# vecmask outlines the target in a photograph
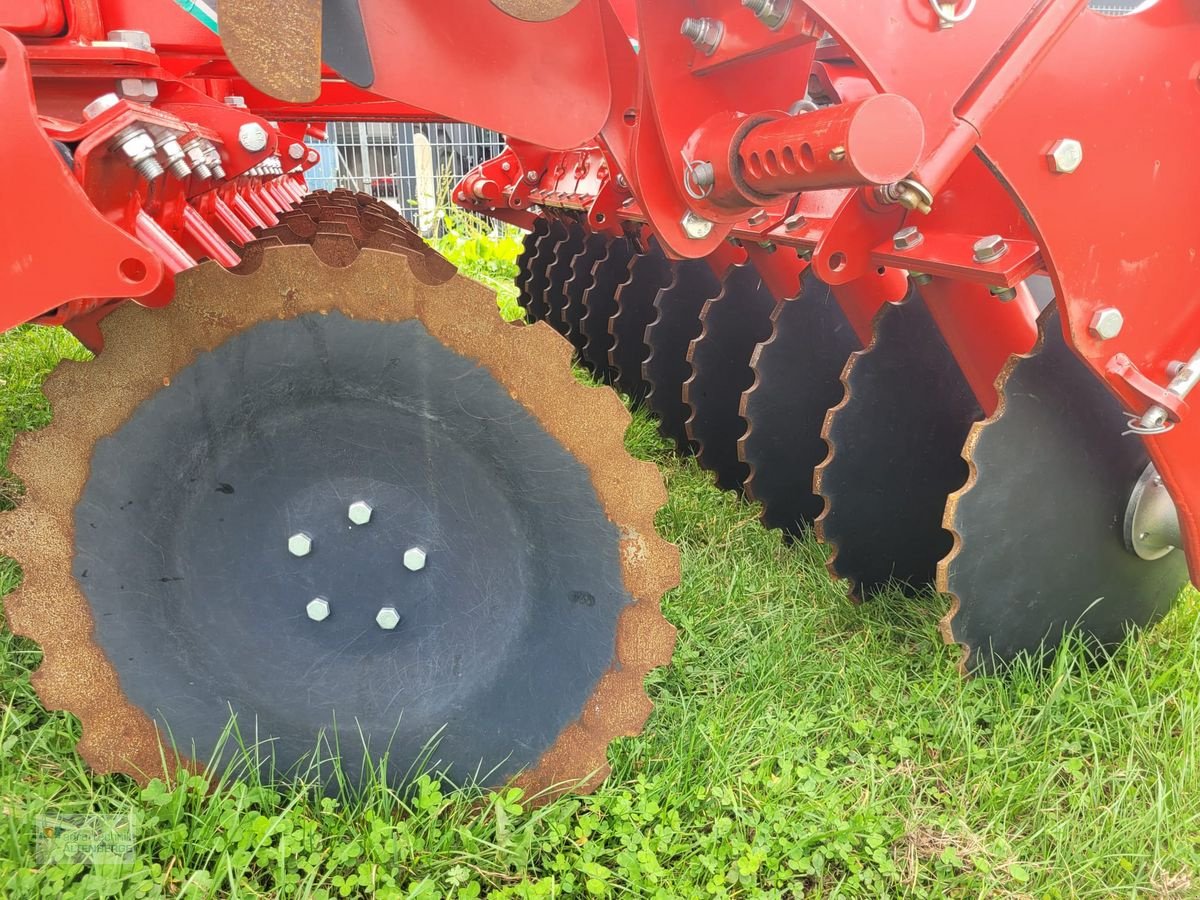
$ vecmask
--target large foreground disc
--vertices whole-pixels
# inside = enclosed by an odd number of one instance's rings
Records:
[[[650,351],[645,342],[646,329],[655,316],[654,301],[658,294],[671,280],[671,264],[655,240],[651,241],[646,253],[636,255],[630,264],[629,279],[619,287],[616,296],[617,309],[609,324],[613,343],[609,353],[609,361],[615,374],[614,385],[636,402],[644,401],[648,388],[642,374],[643,364]]]
[[[566,226],[567,232],[566,237],[556,246],[554,258],[547,273],[547,286],[545,294],[547,310],[546,322],[560,334],[566,336],[569,328],[564,317],[565,306],[567,302],[566,284],[572,275],[572,264],[576,257],[584,249],[585,231],[577,223],[569,222]]]
[[[755,349],[751,364],[755,377],[752,387],[743,395],[741,411],[749,426],[739,443],[739,456],[749,467],[751,473],[745,484],[747,496],[762,504],[762,524],[798,535],[820,515],[825,502],[813,491],[813,471],[825,458],[829,450],[821,435],[827,411],[841,401],[844,390],[840,377],[850,354],[860,348],[859,340],[829,288],[809,272],[804,275],[800,297],[778,304],[772,316],[772,336]]]
[[[609,321],[617,312],[616,294],[618,287],[629,278],[629,267],[634,255],[634,246],[629,239],[622,237],[611,241],[606,248],[606,254],[594,265],[592,282],[585,292],[583,301],[587,311],[581,320],[580,326],[585,342],[581,354],[582,359],[597,376],[609,380],[613,374],[609,362],[609,354],[612,344],[612,337],[609,331]]]
[[[529,790],[603,777],[607,742],[639,731],[650,709],[641,680],[669,658],[675,632],[659,614],[658,599],[678,578],[676,552],[654,533],[653,517],[666,495],[653,465],[632,461],[622,446],[629,415],[611,391],[583,387],[570,374],[570,346],[545,326],[513,327],[502,322],[490,291],[458,277],[436,286],[415,279],[404,255],[367,250],[344,268],[329,267],[307,246],[275,246],[233,274],[210,262],[179,276],[175,302],[158,312],[128,304],[103,323],[109,349],[90,364],[64,363],[45,385],[56,415],[49,428],[19,437],[9,465],[29,488],[22,506],[0,517],[0,549],[21,563],[26,581],[5,603],[12,629],[41,643],[45,658],[33,681],[46,707],[71,711],[82,721],[81,755],[99,771],[123,771],[143,780],[173,773],[174,758],[160,754],[160,738],[197,764],[209,758],[230,718],[279,772],[328,778],[308,755],[337,753],[352,786],[368,760],[386,754],[388,780],[401,785],[426,764],[459,782],[478,775],[493,784],[515,776]]]
[[[530,283],[535,271],[535,266],[544,266],[549,264],[549,259],[541,254],[543,247],[543,240],[549,232],[550,221],[544,218],[540,218],[535,221],[533,229],[524,236],[522,252],[518,258],[518,273],[514,282],[518,292],[517,302],[526,313],[526,318],[530,321],[534,321],[531,310],[533,295]]]
[[[598,261],[604,256],[607,250],[608,238],[600,233],[588,233],[585,238],[583,247],[571,262],[569,275],[564,285],[564,300],[563,319],[566,330],[565,335],[581,356],[587,341],[582,329],[582,321],[587,311],[584,301],[587,291],[594,282],[594,270]]]
[[[643,365],[643,376],[648,386],[647,405],[657,418],[660,434],[675,442],[679,452],[688,453],[695,451],[684,424],[691,415],[690,407],[683,401],[683,386],[692,373],[687,357],[689,345],[701,332],[700,314],[706,302],[718,296],[722,288],[721,282],[706,260],[687,260],[672,266],[673,280],[658,295],[654,302],[656,317],[646,328],[645,340],[650,352]]]
[[[815,472],[814,487],[827,505],[815,524],[819,538],[834,548],[828,565],[832,575],[850,581],[850,593],[860,599],[892,582],[918,587],[933,581],[938,560],[948,552],[952,540],[941,524],[947,496],[967,479],[960,448],[972,424],[981,417],[981,408],[920,296],[913,288],[903,302],[885,305],[876,317],[871,345],[851,356],[843,375],[844,400],[827,414],[824,432],[830,454]]]
[[[1022,653],[1056,646],[1065,629],[1077,627],[1104,647],[1119,642],[1131,626],[1144,626],[1165,615],[1187,580],[1186,559],[1178,548],[1153,561],[1142,559],[1125,546],[1123,527],[1131,493],[1149,458],[1139,437],[1121,434],[1127,424],[1119,404],[1066,346],[1057,312],[1051,305],[1039,318],[1040,342],[1029,356],[1014,357],[999,378],[1000,404],[994,416],[972,427],[963,455],[970,465],[970,479],[948,502],[944,524],[957,536],[952,553],[939,566],[938,588],[952,594],[953,606],[941,625],[946,639],[964,646],[963,670],[986,668]]]
[[[702,466],[713,472],[718,486],[727,490],[740,490],[750,470],[738,457],[738,441],[747,426],[740,413],[741,396],[751,385],[754,378],[750,363],[755,346],[770,337],[771,319],[776,301],[751,264],[733,266],[726,275],[721,295],[704,304],[701,314],[702,330],[689,346],[688,359],[693,372],[684,385],[683,400],[692,410],[686,425],[688,436],[696,445],[697,456]]]

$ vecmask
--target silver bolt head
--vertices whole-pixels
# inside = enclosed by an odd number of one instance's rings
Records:
[[[681,225],[688,238],[700,240],[709,236],[713,229],[714,223],[689,211],[683,217],[681,221]]]
[[[920,245],[924,241],[924,236],[916,226],[907,226],[896,232],[893,237],[893,243],[894,249],[902,251],[912,249]]]
[[[290,553],[296,557],[304,557],[311,553],[313,544],[311,536],[306,533],[301,532],[291,535],[288,541],[288,548]]]
[[[1075,172],[1081,164],[1083,159],[1083,151],[1081,143],[1074,139],[1059,139],[1051,148],[1047,155],[1047,162],[1051,171],[1056,174],[1070,174]]]
[[[267,132],[262,126],[255,122],[246,122],[239,129],[238,136],[239,144],[248,152],[259,152],[266,148],[268,140]]]
[[[308,153],[307,158],[310,163],[316,163],[319,159],[319,154],[314,150],[309,150]]]
[[[118,43],[134,49],[149,51],[153,49],[150,37],[147,32],[136,30],[114,30],[108,32],[106,38],[108,42]]]
[[[369,523],[373,513],[373,509],[371,505],[364,501],[356,501],[349,505],[348,514],[350,521],[356,525],[365,525]]]
[[[1007,252],[1008,246],[1003,238],[999,235],[988,235],[975,242],[973,249],[976,262],[988,262],[999,258]]]
[[[427,557],[425,551],[417,547],[409,548],[404,554],[403,559],[404,567],[413,572],[419,571],[425,567]]]
[[[1105,307],[1096,311],[1090,323],[1089,330],[1094,337],[1101,340],[1110,340],[1117,337],[1123,328],[1124,321],[1122,312],[1114,307]]]
[[[393,607],[382,607],[377,614],[376,619],[377,624],[384,630],[393,630],[400,624],[401,618],[397,610]]]
[[[298,143],[293,143],[288,150],[288,154],[291,159],[298,161],[302,159],[305,153],[304,147]]]
[[[121,96],[133,102],[150,103],[157,99],[159,92],[157,82],[152,79],[130,78],[125,78],[117,80],[117,88]]]
[[[330,604],[325,598],[315,598],[308,603],[306,607],[306,611],[308,618],[315,622],[319,622],[328,618],[330,614]]]
[[[115,93],[107,93],[97,98],[83,108],[83,116],[85,120],[93,119],[119,103],[121,98]]]

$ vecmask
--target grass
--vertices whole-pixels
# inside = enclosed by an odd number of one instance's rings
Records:
[[[935,628],[945,604],[936,596],[891,596],[854,608],[825,574],[823,549],[810,539],[788,544],[758,525],[755,508],[715,489],[706,473],[668,451],[647,418],[638,413],[626,439],[633,453],[659,463],[671,490],[659,527],[683,552],[684,582],[663,604],[681,634],[675,663],[647,680],[656,709],[643,736],[618,742],[610,752],[614,774],[596,794],[533,809],[516,792],[444,794],[429,780],[405,798],[379,786],[353,802],[247,784],[210,787],[193,776],[171,790],[158,782],[143,790],[124,777],[91,777],[73,752],[79,726],[69,715],[42,710],[29,684],[41,656],[34,645],[0,632],[0,896],[472,897],[647,896],[1191,897],[1200,895],[1200,611],[1194,593],[1154,631],[1131,639],[1105,666],[1088,666],[1084,649],[1070,644],[1047,670],[1018,667],[1009,677],[960,680]],[[80,348],[61,331],[21,329],[0,338],[0,460],[16,432],[49,420],[38,385],[60,356],[81,357]],[[93,866],[39,860],[34,850],[40,816],[86,813],[133,814],[139,836],[131,861]],[[0,596],[18,584],[16,565],[0,561]],[[20,493],[8,478],[5,502]]]

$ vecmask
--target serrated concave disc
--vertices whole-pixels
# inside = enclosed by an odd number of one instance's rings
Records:
[[[656,242],[652,239],[646,253],[635,256],[630,266],[629,279],[616,291],[617,310],[610,322],[609,327],[613,341],[608,360],[615,373],[614,385],[636,402],[643,401],[649,388],[642,376],[643,364],[650,351],[645,342],[646,329],[655,316],[654,301],[660,291],[670,282],[672,265]]]
[[[822,432],[827,412],[841,401],[844,391],[840,378],[850,354],[861,348],[858,338],[829,288],[809,272],[803,277],[800,297],[778,304],[772,316],[772,335],[755,349],[751,364],[756,380],[742,398],[742,413],[748,429],[739,443],[740,458],[751,468],[745,487],[748,498],[762,503],[762,524],[797,536],[821,514],[825,502],[813,491],[813,471],[829,453]]]
[[[948,503],[944,524],[958,536],[952,553],[939,568],[938,587],[955,598],[942,627],[946,639],[965,646],[964,670],[989,669],[1022,653],[1056,646],[1065,629],[1077,627],[1101,646],[1117,644],[1131,626],[1144,626],[1164,616],[1188,579],[1184,553],[1176,549],[1157,561],[1145,561],[1126,548],[1122,531],[1131,490],[1149,461],[1140,438],[1122,433],[1127,423],[1118,402],[1072,353],[1064,340],[1057,312],[1052,305],[1040,317],[1041,344],[1029,356],[1015,357],[1000,376],[1000,404],[995,415],[973,428],[963,451],[971,466],[971,479]]]
[[[609,242],[606,254],[594,265],[592,283],[586,290],[583,301],[586,311],[580,325],[585,341],[581,354],[582,359],[597,376],[609,381],[613,374],[607,357],[612,344],[612,338],[609,332],[609,321],[617,311],[616,290],[627,279],[629,266],[634,254],[633,242],[623,237]]]
[[[549,315],[548,299],[546,295],[549,284],[549,271],[557,256],[557,248],[567,237],[567,227],[561,222],[555,220],[550,222],[545,236],[539,241],[536,253],[530,264],[530,277],[527,284],[529,303],[528,310],[530,321],[544,321]]]
[[[831,453],[815,473],[814,486],[827,505],[816,523],[819,537],[834,548],[828,567],[835,576],[849,581],[851,594],[860,599],[892,582],[917,588],[933,581],[938,560],[949,550],[951,537],[941,526],[947,495],[965,482],[967,472],[960,450],[971,425],[982,417],[980,407],[925,305],[914,288],[902,303],[885,305],[876,317],[872,344],[851,356],[843,376],[845,394],[842,404],[829,411],[824,432]]]
[[[587,234],[582,249],[571,262],[570,273],[564,287],[565,296],[563,314],[563,320],[566,327],[566,337],[581,355],[587,341],[582,329],[582,321],[587,311],[584,301],[587,291],[594,282],[594,270],[597,263],[606,253],[609,238],[601,234]]]
[[[549,231],[550,222],[546,219],[542,218],[535,221],[533,229],[524,236],[523,243],[523,249],[518,259],[518,273],[514,282],[518,292],[517,303],[526,313],[526,320],[532,321],[530,310],[531,303],[530,280],[533,274],[533,265],[538,256],[542,240]]]
[[[570,348],[546,326],[511,328],[500,319],[492,293],[462,277],[432,288],[416,282],[403,256],[368,250],[343,269],[327,266],[307,247],[272,247],[252,272],[234,275],[209,262],[180,275],[173,304],[155,312],[128,304],[103,323],[110,348],[90,364],[63,364],[45,386],[56,416],[48,429],[19,436],[10,464],[30,489],[18,510],[0,515],[0,552],[18,557],[26,582],[5,601],[11,627],[41,644],[46,654],[33,682],[48,708],[69,710],[82,721],[81,753],[95,768],[147,778],[173,775],[176,760],[160,753],[160,734],[193,760],[206,760],[234,710],[242,736],[273,758],[276,773],[326,778],[328,770],[303,768],[324,731],[323,759],[335,748],[352,787],[367,755],[388,754],[388,780],[402,784],[426,763],[457,781],[479,775],[494,784],[523,771],[517,782],[532,791],[604,774],[607,741],[639,730],[650,708],[641,684],[646,671],[667,661],[673,633],[658,611],[658,596],[676,580],[677,556],[653,531],[653,515],[666,496],[654,466],[629,459],[622,446],[629,416],[613,393],[579,385],[569,371]],[[358,499],[375,508],[368,525],[352,525],[347,506]],[[318,623],[305,613],[314,597],[327,598],[332,614]],[[303,531],[312,538],[311,554],[293,557],[289,538]],[[427,553],[423,569],[409,571],[403,550],[416,545]],[[401,622],[388,632],[375,621],[381,607],[394,607]]]
[[[701,313],[702,332],[689,346],[688,359],[693,372],[684,385],[683,400],[692,410],[686,425],[687,435],[695,443],[698,460],[703,467],[713,472],[718,486],[727,490],[740,490],[750,470],[738,457],[738,442],[747,426],[740,414],[740,397],[753,383],[750,361],[755,347],[770,336],[772,312],[777,301],[763,283],[752,265],[734,266],[727,272],[721,295],[705,303]]]
[[[567,300],[565,286],[572,274],[572,263],[584,247],[585,233],[577,223],[567,223],[567,236],[556,246],[554,259],[549,268],[547,276],[547,288],[545,294],[547,310],[546,322],[560,334],[566,336],[569,331],[563,314]]]
[[[645,404],[657,416],[659,433],[675,442],[678,451],[685,453],[694,452],[694,446],[687,433],[686,422],[692,411],[683,399],[683,385],[692,374],[688,358],[689,345],[701,332],[700,314],[706,302],[718,296],[722,287],[720,280],[705,260],[689,260],[673,264],[673,281],[660,292],[654,303],[656,318],[646,327],[645,340],[650,352],[643,365],[643,376],[649,388]]]

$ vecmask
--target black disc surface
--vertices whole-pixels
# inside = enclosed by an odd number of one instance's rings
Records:
[[[973,433],[966,448],[976,476],[951,505],[946,519],[961,539],[957,554],[947,561],[942,587],[956,596],[960,604],[950,623],[954,639],[970,648],[967,668],[985,667],[1058,642],[1065,629],[1077,626],[1103,646],[1118,643],[1130,627],[1152,623],[1167,612],[1187,580],[1186,556],[1178,549],[1155,561],[1143,560],[1125,547],[1123,525],[1131,490],[1149,461],[1140,437],[1122,434],[1127,424],[1119,404],[1067,346],[1053,305],[1041,315],[1042,347],[1030,356],[1016,359],[1001,377],[1001,410]]]
[[[654,303],[656,316],[646,329],[645,338],[649,353],[643,365],[643,377],[648,386],[647,406],[657,416],[659,432],[675,443],[680,452],[694,452],[694,446],[687,433],[686,422],[692,411],[683,398],[683,385],[691,375],[691,367],[687,358],[689,345],[701,332],[700,314],[706,302],[718,296],[721,291],[722,283],[705,260],[689,260],[673,264],[673,281],[660,292]]]
[[[800,297],[778,304],[772,316],[772,336],[756,348],[751,364],[756,377],[752,388],[743,395],[742,413],[749,426],[739,445],[741,459],[750,466],[751,474],[745,485],[748,497],[761,503],[763,525],[798,534],[821,514],[825,502],[813,491],[813,471],[829,453],[821,433],[828,410],[840,402],[844,393],[840,377],[850,354],[861,348],[859,340],[828,285],[818,280],[810,271],[803,276]]]
[[[612,345],[612,338],[609,332],[609,321],[617,311],[616,296],[617,289],[628,277],[628,271],[635,249],[630,239],[622,237],[609,242],[606,253],[594,266],[592,283],[586,290],[583,301],[587,311],[581,320],[581,332],[586,340],[580,356],[594,373],[607,380],[611,379],[612,373],[609,364],[608,355]]]
[[[95,615],[97,642],[116,668],[125,694],[198,759],[208,758],[233,710],[244,735],[271,740],[277,770],[285,772],[314,750],[323,729],[353,782],[364,762],[362,731],[373,755],[388,751],[390,775],[401,781],[429,741],[438,740],[429,762],[459,779],[496,770],[498,779],[532,764],[574,720],[613,659],[617,616],[630,600],[622,582],[618,535],[599,504],[588,472],[480,365],[445,348],[418,323],[356,322],[334,312],[256,325],[202,356],[95,449],[89,481],[76,511],[75,574]],[[352,525],[347,506],[360,498],[375,508],[368,525]],[[313,551],[301,559],[289,554],[289,536],[311,534]],[[326,597],[332,614],[320,623],[305,615],[308,602]],[[411,546],[427,552],[424,569],[409,571],[402,557]],[[396,630],[382,630],[375,617],[387,605],[402,617]]]
[[[549,228],[549,220],[540,218],[535,221],[533,229],[526,234],[523,239],[523,249],[517,261],[518,273],[514,281],[518,292],[517,303],[526,313],[526,319],[532,321],[529,316],[531,295],[529,289],[529,283],[532,273],[532,266],[540,248],[541,239],[545,236]]]
[[[646,253],[635,256],[631,263],[629,280],[619,287],[616,296],[617,310],[610,322],[610,332],[613,342],[608,359],[615,373],[615,385],[637,403],[644,400],[649,387],[643,379],[642,368],[649,351],[646,341],[646,329],[655,316],[654,302],[658,294],[672,279],[671,264],[656,242],[652,239]]]
[[[567,325],[563,315],[567,300],[565,286],[572,273],[572,264],[576,256],[583,250],[585,234],[581,226],[574,222],[566,224],[567,232],[566,237],[556,246],[554,258],[547,272],[547,288],[545,294],[547,309],[546,322],[562,335],[567,336]]]
[[[567,239],[568,233],[567,228],[561,221],[553,220],[549,223],[547,234],[538,241],[536,252],[530,264],[530,276],[527,283],[527,290],[529,301],[528,310],[530,321],[544,321],[548,317],[549,309],[547,291],[549,287],[549,271],[556,259],[558,246]]]
[[[831,454],[816,475],[816,489],[827,505],[818,523],[822,540],[836,547],[830,566],[837,576],[850,580],[852,593],[861,599],[893,581],[917,588],[934,580],[937,563],[950,550],[951,536],[941,525],[948,494],[962,486],[968,473],[960,452],[971,425],[983,416],[977,401],[922,299],[913,287],[902,303],[885,305],[875,319],[873,344],[852,356],[843,375],[847,386],[845,404],[829,412],[825,434]]]
[[[564,300],[563,319],[566,329],[566,336],[581,355],[586,342],[586,337],[583,333],[581,322],[587,311],[584,301],[587,291],[594,282],[594,270],[597,263],[606,253],[608,238],[601,234],[590,233],[585,237],[583,248],[570,263],[570,273],[564,285]]]
[[[751,386],[754,376],[749,364],[755,347],[770,336],[771,318],[776,302],[751,264],[732,267],[727,273],[721,295],[705,303],[701,312],[702,332],[690,345],[687,357],[693,372],[685,384],[683,398],[692,410],[686,424],[687,434],[695,442],[700,465],[713,472],[718,486],[727,490],[739,490],[749,473],[748,466],[738,458],[738,443],[747,425],[740,413],[741,396]]]

